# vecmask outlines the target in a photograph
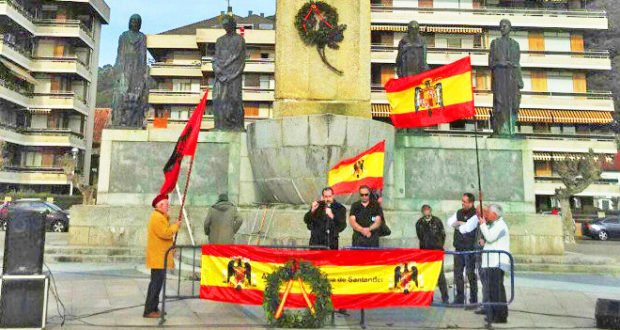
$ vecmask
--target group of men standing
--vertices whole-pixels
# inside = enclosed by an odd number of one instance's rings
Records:
[[[466,305],[465,282],[465,274],[469,283],[469,306],[474,307],[478,304],[478,273],[483,285],[483,302],[506,303],[506,296],[503,281],[505,273],[510,270],[510,262],[507,254],[491,253],[471,253],[480,250],[509,252],[510,244],[508,229],[503,219],[503,209],[494,203],[480,212],[475,207],[475,196],[470,193],[464,193],[461,200],[462,208],[447,220],[447,226],[454,229],[454,280],[456,288],[456,295],[452,303],[456,305]],[[321,201],[313,202],[309,211],[305,214],[304,221],[311,233],[309,245],[327,247],[331,249],[339,249],[339,234],[347,228],[347,211],[345,206],[335,201],[332,188],[323,188]],[[382,224],[386,225],[380,199],[374,198],[369,187],[363,185],[359,190],[359,200],[351,205],[348,221],[353,230],[352,243],[353,247],[379,247],[379,238],[383,235]],[[420,248],[430,250],[444,250],[446,234],[442,220],[432,214],[431,205],[424,205],[421,210],[423,215],[415,224]],[[507,323],[508,309],[506,305],[490,305],[474,311],[474,313],[486,315],[490,323]],[[442,266],[438,281],[442,302],[448,305],[449,299],[447,283]]]

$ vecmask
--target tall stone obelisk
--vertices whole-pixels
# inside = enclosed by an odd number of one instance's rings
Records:
[[[343,75],[339,75],[330,70],[321,59],[315,46],[309,46],[304,43],[295,27],[295,17],[307,0],[278,0],[276,12],[276,53],[275,72],[276,88],[275,92],[274,117],[278,118],[291,116],[321,114],[333,114],[366,118],[371,118],[370,87],[370,35],[370,1],[350,0],[323,0],[338,11],[339,24],[347,24],[343,42],[339,43],[340,49],[334,50],[326,47],[326,57],[333,66],[343,71]]]

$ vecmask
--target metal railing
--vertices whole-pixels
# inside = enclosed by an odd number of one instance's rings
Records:
[[[580,9],[570,10],[563,10],[540,8],[533,9],[531,8],[497,8],[489,7],[472,9],[466,8],[451,8],[419,7],[400,7],[373,5],[371,8],[372,12],[391,12],[398,11],[426,13],[432,13],[436,12],[441,13],[451,12],[468,13],[474,15],[498,15],[505,16],[512,15],[535,16],[568,17],[601,18],[607,18],[607,12],[599,10]]]
[[[7,3],[7,4],[29,20],[33,20],[34,19],[34,15],[25,8],[20,2],[12,0],[0,0],[0,3]]]
[[[178,253],[178,267],[176,270],[176,293],[168,294],[168,271],[165,272],[162,290],[162,305],[159,326],[163,325],[166,321],[166,300],[175,300],[200,299],[200,273],[196,273],[201,268],[202,245],[197,246],[189,245],[180,245],[178,246],[173,246],[167,250],[164,256],[164,269],[168,270],[168,259],[171,253]],[[490,326],[491,307],[496,306],[508,306],[515,300],[514,258],[509,252],[497,250],[475,250],[473,251],[445,251],[445,255],[460,256],[470,256],[481,257],[476,262],[476,270],[479,272],[485,268],[490,268],[490,261],[489,257],[494,254],[497,254],[498,262],[497,268],[501,263],[501,256],[504,255],[508,258],[510,269],[509,273],[510,281],[510,298],[503,302],[493,302],[485,301],[484,292],[482,303],[458,304],[432,303],[433,307],[458,308],[477,307],[479,306],[485,309],[487,313],[487,326]],[[187,249],[191,255],[191,271],[188,278],[191,284],[189,293],[182,291],[183,267],[184,259],[183,255],[187,255]],[[263,248],[304,250],[317,249],[328,250],[326,246],[283,246],[264,245]],[[361,328],[366,329],[366,310],[360,309],[361,314],[360,323]],[[342,250],[358,250],[391,249],[383,247],[375,248],[346,247]],[[331,324],[335,326],[335,311],[331,312]],[[482,265],[482,256],[486,254],[487,265]],[[478,277],[483,281],[483,291],[485,284],[479,273]],[[201,257],[197,260],[197,256]]]

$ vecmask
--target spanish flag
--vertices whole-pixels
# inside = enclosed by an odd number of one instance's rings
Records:
[[[445,252],[438,250],[402,249],[382,250],[297,250],[275,249],[244,245],[209,245],[202,246],[202,257],[200,299],[247,305],[263,305],[263,294],[267,286],[266,277],[290,261],[299,260],[311,263],[319,269],[331,283],[333,308],[361,309],[409,306],[429,306],[438,281]],[[285,303],[287,308],[305,308],[308,304],[304,297],[307,293],[311,301],[314,300],[311,283],[295,282],[291,287]],[[283,286],[280,292],[285,291]]]
[[[373,189],[383,189],[384,158],[385,150],[385,141],[381,141],[370,149],[352,158],[343,160],[331,169],[328,174],[328,185],[334,190],[334,194],[340,194],[353,193],[357,192],[360,186],[366,185]]]
[[[391,107],[391,119],[396,128],[426,127],[454,121],[474,116],[475,112],[473,96],[471,58],[466,57],[453,63],[418,74],[388,81],[385,86],[387,97]]]

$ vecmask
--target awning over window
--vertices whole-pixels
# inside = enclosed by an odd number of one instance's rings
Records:
[[[388,118],[390,115],[390,110],[391,112],[390,105],[388,104],[372,104],[372,108],[371,113],[372,111],[372,117],[377,118]]]
[[[612,112],[581,110],[552,110],[530,109],[520,109],[518,117],[518,121],[522,123],[547,123],[570,124],[609,124],[613,122]]]
[[[20,67],[5,59],[1,58],[0,57],[0,62],[11,71],[20,79],[25,80],[31,84],[37,85],[37,80],[32,77],[28,71]]]
[[[466,34],[479,34],[483,33],[482,28],[462,27],[438,26],[421,26],[420,29],[421,32],[432,33],[443,33]],[[371,31],[381,31],[404,32],[408,31],[408,25],[371,25]]]
[[[563,161],[567,159],[579,159],[587,157],[589,155],[586,153],[555,153],[535,152],[533,156],[535,161]],[[602,155],[596,155],[606,162],[610,163],[614,161],[614,155],[608,154]]]

